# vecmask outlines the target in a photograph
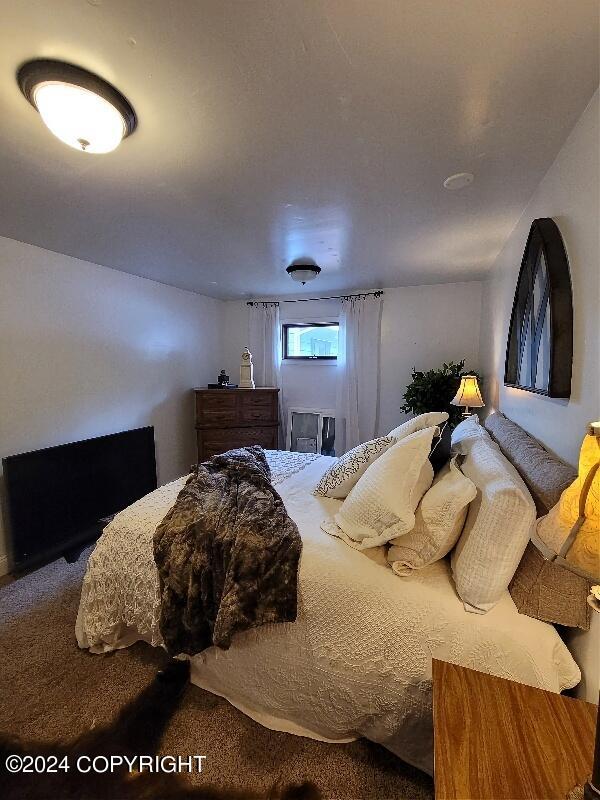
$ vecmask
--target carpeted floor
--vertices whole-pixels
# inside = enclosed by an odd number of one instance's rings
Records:
[[[94,726],[108,724],[122,706],[144,688],[167,659],[164,651],[142,644],[107,655],[93,655],[78,649],[74,635],[74,625],[87,552],[75,565],[59,560],[0,589],[0,732],[17,733],[27,739],[49,741],[74,737]],[[216,696],[190,685],[162,740],[161,753],[173,755],[205,754],[208,758],[202,775],[190,775],[190,781],[206,781],[225,787],[266,791],[276,780],[285,783],[313,780],[325,798],[373,800],[433,798],[432,779],[399,760],[384,748],[364,740],[342,745],[332,745],[265,729]]]

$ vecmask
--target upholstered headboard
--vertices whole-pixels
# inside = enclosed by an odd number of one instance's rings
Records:
[[[577,477],[577,472],[548,451],[522,428],[499,412],[494,412],[485,421],[485,427],[496,442],[507,459],[514,465],[526,484],[535,502],[538,516],[543,516],[558,502],[562,493]]]
[[[590,585],[586,579],[551,562],[546,561],[540,551],[530,541],[509,586],[511,596],[519,612],[544,621],[589,630],[591,610],[586,601]],[[562,493],[577,477],[576,471],[546,450],[542,445],[519,426],[497,411],[485,420],[485,426],[505,456],[515,467],[530,491],[536,505],[538,516],[543,516],[558,502]]]

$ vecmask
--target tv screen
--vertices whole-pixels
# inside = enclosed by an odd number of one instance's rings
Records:
[[[3,458],[4,477],[7,494],[10,526],[9,539],[12,568],[19,571],[64,554],[98,535],[103,526],[102,519],[115,514],[157,487],[154,436],[154,427],[145,427]]]

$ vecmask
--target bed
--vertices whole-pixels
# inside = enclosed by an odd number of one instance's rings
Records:
[[[398,578],[386,562],[384,547],[359,552],[321,530],[322,521],[332,519],[342,501],[314,496],[311,491],[334,459],[312,454],[266,451],[274,483],[302,537],[303,546],[298,585],[298,615],[297,622],[263,626],[238,634],[227,652],[213,647],[191,658],[191,682],[222,697],[256,721],[269,728],[332,742],[347,742],[362,736],[381,744],[407,762],[432,774],[433,767],[431,662],[434,657],[556,692],[575,686],[580,680],[579,668],[552,625],[519,614],[508,592],[493,610],[483,615],[467,614],[454,588],[448,559],[444,559],[408,577]],[[140,640],[157,647],[162,644],[159,628],[159,582],[152,549],[153,533],[186,481],[185,477],[157,489],[117,515],[106,528],[88,562],[76,625],[77,644],[97,654],[128,646]]]

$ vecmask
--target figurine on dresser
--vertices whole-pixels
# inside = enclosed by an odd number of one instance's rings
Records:
[[[207,389],[233,389],[238,388],[238,384],[233,384],[229,382],[229,377],[226,373],[225,370],[221,370],[217,378],[218,382],[216,383],[209,383]]]
[[[255,383],[253,379],[253,368],[252,355],[246,346],[241,356],[240,373],[240,377],[239,388],[246,388],[255,389]]]

